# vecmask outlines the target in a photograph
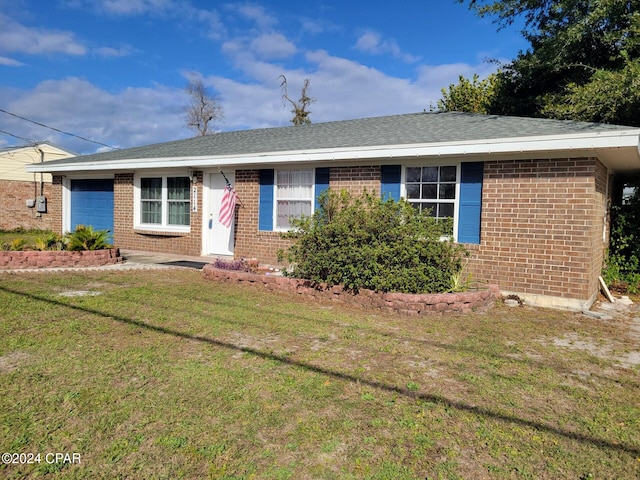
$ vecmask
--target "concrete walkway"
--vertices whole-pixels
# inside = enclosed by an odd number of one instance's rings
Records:
[[[200,269],[205,265],[212,262],[217,258],[223,258],[214,256],[192,256],[163,253],[139,251],[125,249],[121,249],[120,253],[124,260],[122,266],[156,267],[157,268],[177,267],[194,268]]]

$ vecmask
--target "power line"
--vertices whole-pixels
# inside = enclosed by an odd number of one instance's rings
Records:
[[[7,132],[3,130],[0,130],[0,133],[2,133],[10,136],[24,141],[31,145],[37,143],[35,141],[21,137],[17,135]]]
[[[120,149],[103,143],[88,139],[84,137],[67,132],[61,130],[41,123],[21,116],[16,114],[12,113],[0,108],[0,112],[2,112],[17,118],[24,120],[42,127],[44,127],[66,135],[70,136],[89,142],[110,148],[116,150]],[[15,135],[9,134],[10,135],[15,137]],[[15,138],[20,138],[19,136]]]

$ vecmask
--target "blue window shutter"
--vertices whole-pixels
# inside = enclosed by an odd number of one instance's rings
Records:
[[[381,198],[384,199],[390,197],[397,202],[400,198],[401,182],[401,165],[388,165],[381,167]]]
[[[264,231],[273,231],[274,202],[274,169],[260,169],[259,174],[259,230]]]
[[[330,167],[326,167],[324,168],[316,168],[315,173],[315,210],[318,210],[320,208],[320,204],[318,198],[323,192],[329,189]]]
[[[482,187],[484,163],[482,162],[461,163],[461,174],[458,231],[458,242],[463,243],[480,244],[481,221]]]

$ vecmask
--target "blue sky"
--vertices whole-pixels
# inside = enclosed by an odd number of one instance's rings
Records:
[[[454,0],[321,0],[310,2],[271,0],[249,2],[189,0],[0,0],[0,108],[58,129],[121,148],[194,136],[185,126],[184,109],[189,100],[183,88],[191,77],[197,77],[221,99],[225,118],[215,126],[218,131],[290,125],[291,110],[282,103],[279,75],[287,76],[290,96],[297,99],[305,79],[310,79],[310,95],[317,100],[311,107],[312,123],[363,117],[416,112],[436,104],[442,88],[457,82],[458,76],[486,75],[497,68],[487,58],[508,62],[527,46],[516,26],[499,31],[490,19],[482,19]],[[106,148],[49,130],[0,112],[0,130],[33,141],[45,140],[78,153],[101,151]],[[0,148],[22,144],[26,141],[0,133]]]

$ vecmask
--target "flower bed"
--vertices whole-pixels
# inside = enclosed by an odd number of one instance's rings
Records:
[[[0,251],[0,269],[4,270],[15,269],[84,267],[100,266],[118,263],[123,261],[118,248],[80,251]]]
[[[270,290],[284,290],[306,295],[315,298],[328,299],[339,302],[367,306],[371,306],[386,310],[409,314],[452,311],[463,312],[469,312],[479,308],[491,306],[500,295],[498,287],[490,284],[485,290],[470,291],[458,293],[428,294],[380,293],[368,290],[362,290],[357,294],[347,292],[338,286],[318,286],[307,280],[303,280],[278,276],[263,275],[247,272],[219,269],[210,264],[203,267],[203,277],[208,280],[255,284],[261,285]]]

